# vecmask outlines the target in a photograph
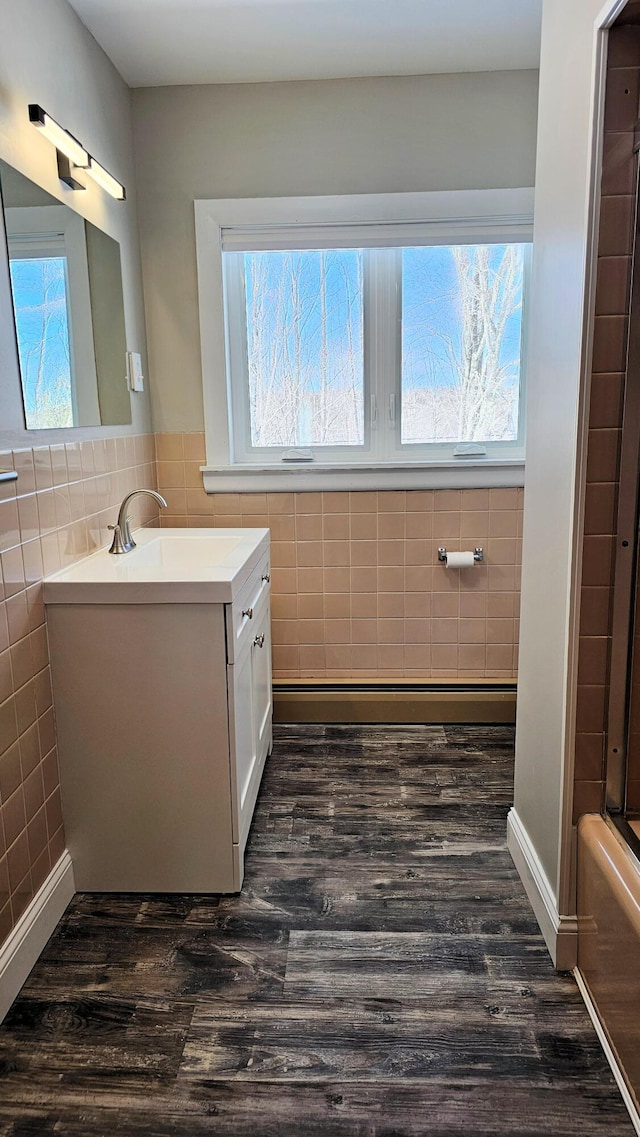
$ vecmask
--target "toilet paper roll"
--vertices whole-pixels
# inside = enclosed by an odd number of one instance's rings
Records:
[[[461,552],[448,552],[446,558],[446,568],[461,568],[474,567],[475,563],[474,554],[472,551],[465,551]]]

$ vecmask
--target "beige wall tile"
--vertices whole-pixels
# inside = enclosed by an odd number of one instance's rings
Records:
[[[486,645],[483,643],[460,644],[458,655],[458,664],[461,670],[475,670],[482,674],[484,673],[486,666]]]
[[[370,513],[377,514],[378,510],[378,495],[376,491],[361,491],[350,493],[350,513]]]
[[[377,616],[377,610],[378,598],[376,592],[361,592],[350,594],[348,598],[351,608],[351,614],[353,618],[368,618]],[[329,604],[335,598],[328,594],[326,598],[327,610],[327,614],[336,615],[341,615],[345,613],[333,612],[329,613]]]
[[[433,644],[459,643],[459,621],[455,619],[446,619],[434,618],[431,622],[431,635]]]
[[[436,490],[434,493],[434,509],[437,512],[454,513],[460,513],[462,506],[462,491],[458,490]]]
[[[378,547],[376,541],[355,541],[351,543],[351,562],[353,566],[368,566],[373,567],[377,565],[378,561]]]
[[[404,617],[405,613],[405,594],[402,590],[397,592],[378,593],[378,616],[385,618],[393,618]]]
[[[354,618],[351,622],[351,633],[353,644],[376,644],[378,640],[379,629],[378,622],[375,618]]]
[[[300,645],[299,653],[300,669],[304,676],[306,674],[310,677],[323,674],[326,668],[325,650],[323,645]]]
[[[406,510],[408,514],[417,511],[423,513],[432,513],[434,506],[434,491],[430,490],[413,490],[406,493]]]
[[[158,461],[184,461],[184,435],[180,433],[160,433],[155,436],[156,454]]]
[[[322,514],[322,493],[309,492],[307,493],[294,493],[294,503],[296,515],[301,514]]]
[[[352,540],[376,540],[378,535],[378,515],[373,513],[352,513],[350,521],[350,535]]]
[[[204,464],[206,458],[205,433],[195,432],[191,433],[183,434],[183,452],[185,460]]]
[[[322,536],[325,541],[348,541],[350,534],[350,519],[348,514],[344,513],[331,513],[323,516],[323,531]]]
[[[323,569],[318,567],[299,567],[297,571],[297,588],[300,593],[317,593],[322,591],[324,578],[323,573]]]
[[[302,620],[298,619],[298,640],[299,644],[324,644],[325,624],[323,620]]]
[[[339,492],[324,492],[322,495],[322,510],[324,514],[330,514],[334,513],[341,514],[348,514],[350,511],[350,496],[348,491],[343,491]]]
[[[457,644],[439,644],[433,643],[431,649],[432,673],[436,678],[443,674],[448,675],[453,675],[457,672],[458,664],[458,653],[459,649]]]
[[[311,593],[309,594],[301,594],[298,598],[298,615],[300,620],[323,620],[325,615],[325,597],[322,593],[316,594]],[[331,611],[326,613],[328,616],[343,615],[349,615],[348,609],[346,613]]]
[[[324,547],[322,541],[296,541],[296,548],[297,552],[296,554],[299,568],[316,568],[324,563]]]
[[[428,678],[431,662],[431,645],[422,643],[416,644],[405,644],[404,651],[404,659],[403,664],[405,672],[417,672]]]
[[[405,545],[416,544],[413,542],[405,542],[401,540],[383,540],[379,539],[377,550],[377,564],[381,566],[400,566],[405,564]]]
[[[393,540],[395,541],[404,539],[405,533],[405,513],[380,513],[378,519],[378,536],[379,540]]]
[[[325,619],[324,626],[320,628],[320,635],[322,643],[347,644],[351,642],[351,622],[347,619]]]
[[[445,592],[433,594],[432,613],[435,618],[452,617],[458,617],[460,606],[460,596],[459,592]]]
[[[460,592],[460,617],[484,618],[487,614],[488,596],[485,592]]]
[[[322,586],[326,594],[338,593],[343,594],[351,592],[351,582],[354,575],[354,570],[346,566],[333,566],[324,568],[322,582]],[[359,570],[361,575],[358,581],[358,590],[366,592],[369,578],[365,570],[363,579],[362,574],[363,570]]]
[[[407,618],[424,618],[429,617],[432,613],[432,598],[430,592],[414,592],[404,591],[404,613]]]
[[[382,644],[402,644],[404,641],[404,622],[402,619],[388,618],[379,618],[377,622],[378,624],[378,642]]]
[[[324,558],[324,562],[325,566],[348,566],[351,562],[351,547],[348,540],[325,540],[323,544]]]

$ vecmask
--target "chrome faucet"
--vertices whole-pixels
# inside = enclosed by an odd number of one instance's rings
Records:
[[[129,502],[136,494],[147,494],[153,497],[161,507],[167,507],[167,502],[160,494],[153,490],[145,489],[136,489],[126,495],[121,504],[119,511],[116,525],[109,525],[108,529],[114,532],[113,539],[109,552],[113,554],[119,554],[131,551],[136,545],[131,533],[129,524],[130,520],[126,513]]]

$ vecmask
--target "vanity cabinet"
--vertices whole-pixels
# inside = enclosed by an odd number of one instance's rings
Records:
[[[65,830],[78,890],[151,892],[222,893],[239,891],[242,885],[245,848],[265,762],[272,746],[272,713],[269,544],[231,602],[57,603],[55,588],[45,589],[58,739]]]

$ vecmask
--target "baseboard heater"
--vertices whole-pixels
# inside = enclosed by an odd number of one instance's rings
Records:
[[[274,722],[286,723],[511,723],[515,721],[516,697],[516,680],[428,682],[403,681],[387,682],[383,681],[355,682],[274,680]]]

